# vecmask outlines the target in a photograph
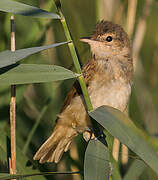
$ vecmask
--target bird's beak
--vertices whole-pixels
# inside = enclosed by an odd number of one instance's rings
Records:
[[[93,42],[94,40],[91,39],[91,37],[84,37],[79,39],[81,40],[79,41],[85,42],[89,44]]]

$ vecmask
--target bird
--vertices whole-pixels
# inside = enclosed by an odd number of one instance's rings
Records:
[[[114,23],[109,21],[103,20],[97,23],[91,36],[85,38],[81,38],[81,41],[89,44],[91,51],[91,57],[88,61],[82,68],[82,74],[85,80],[88,92],[94,110],[95,109],[103,105],[110,106],[119,110],[125,112],[128,105],[131,92],[132,81],[133,71],[133,67],[132,52],[131,43],[127,34],[120,25]],[[73,138],[80,133],[86,134],[92,131],[92,126],[88,112],[80,86],[78,81],[76,80],[72,88],[68,94],[66,98],[63,106],[60,113],[57,117],[56,124],[51,135],[50,136],[39,149],[36,153],[33,158],[35,160],[39,160],[40,163],[51,162],[58,163],[62,157],[63,153],[68,151],[71,145]]]

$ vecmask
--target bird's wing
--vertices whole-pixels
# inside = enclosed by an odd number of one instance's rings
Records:
[[[89,82],[91,82],[92,77],[94,74],[95,69],[96,65],[96,61],[94,59],[90,59],[83,67],[82,69],[82,73],[84,77],[87,88],[89,84]],[[67,95],[62,108],[61,111],[61,112],[65,110],[65,108],[69,105],[71,101],[74,97],[79,95],[83,93],[82,92],[78,81],[76,80],[74,83],[74,84],[72,88],[69,92],[68,95]]]

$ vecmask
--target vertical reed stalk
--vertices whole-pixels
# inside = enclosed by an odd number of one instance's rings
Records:
[[[128,147],[126,145],[122,144],[122,148],[121,146],[122,150],[122,152],[121,161],[124,166],[126,166],[128,163],[128,158],[129,154],[128,151]]]
[[[16,87],[15,85],[11,85],[11,93],[10,110],[10,129],[11,145],[11,159],[9,160],[10,166],[10,173],[12,174],[16,174]],[[11,28],[11,51],[15,51],[15,31],[14,16],[11,16],[10,20]]]
[[[127,32],[130,38],[130,40],[133,34],[135,22],[136,15],[137,5],[137,0],[128,0],[128,5],[127,20]],[[128,162],[128,147],[123,144],[122,145],[122,152],[121,161],[124,166],[126,166]],[[126,111],[127,117],[129,113],[128,112],[128,108],[126,109],[127,113]]]
[[[130,38],[131,38],[133,33],[135,22],[136,14],[137,4],[137,0],[131,0],[133,1],[129,0],[128,1],[128,7],[127,22],[127,31]]]
[[[84,98],[87,110],[92,112],[93,108],[88,92],[86,85],[85,80],[83,76],[81,68],[77,54],[75,48],[73,41],[70,34],[69,29],[66,22],[65,18],[61,10],[61,7],[60,0],[56,0],[55,3],[61,18],[61,23],[63,27],[64,32],[66,37],[67,42],[69,42],[68,45],[70,51],[74,64],[75,68],[77,73],[81,75],[79,76],[78,77],[78,81],[80,85]],[[100,128],[97,122],[92,120],[91,122],[92,124],[95,135],[98,136],[98,132],[100,132]]]
[[[93,109],[90,98],[88,94],[87,87],[86,89],[86,84],[84,78],[82,74],[82,72],[79,62],[76,52],[75,47],[70,34],[65,18],[62,13],[61,9],[59,7],[58,9],[61,19],[61,23],[63,27],[63,29],[65,33],[66,38],[69,43],[68,44],[69,49],[74,63],[75,68],[78,74],[80,74],[79,78],[78,79],[79,82],[83,93],[84,97],[87,107],[88,111],[92,111]]]
[[[120,142],[117,138],[114,138],[113,147],[112,153],[113,157],[115,160],[116,161],[118,161],[119,156]]]
[[[141,48],[143,41],[146,30],[147,22],[146,22],[148,17],[150,14],[151,7],[153,0],[147,0],[144,2],[144,6],[143,9],[142,14],[139,19],[137,27],[135,34],[135,36],[133,42],[133,60],[134,70],[136,69],[136,65],[138,57],[139,52]]]

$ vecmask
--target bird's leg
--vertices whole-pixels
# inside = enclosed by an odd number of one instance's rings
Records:
[[[83,137],[87,143],[88,142],[91,140],[94,140],[96,138],[93,131],[89,130],[87,130],[83,133]]]
[[[106,139],[106,135],[104,133],[102,128],[101,127],[99,133],[98,131],[96,136],[96,133],[92,130],[87,130],[83,133],[83,137],[85,140],[85,141],[89,142],[91,140],[98,140],[102,142],[103,144],[107,146],[107,143],[105,139]]]

